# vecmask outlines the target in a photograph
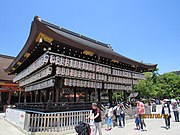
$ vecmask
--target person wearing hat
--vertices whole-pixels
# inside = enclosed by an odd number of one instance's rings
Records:
[[[112,121],[113,115],[113,109],[110,104],[109,102],[107,105],[107,109],[105,114],[106,118],[107,129],[106,130],[108,131],[112,129],[113,123],[113,119]]]
[[[125,119],[124,106],[122,103],[118,103],[117,106],[114,107],[113,110],[116,111],[116,116],[119,121],[119,127],[122,127],[121,120],[123,121],[123,127],[125,127]]]
[[[101,112],[97,105],[97,103],[92,103],[92,112],[88,118],[89,119],[94,120],[94,126],[92,130],[92,134],[95,135],[97,135],[97,129],[99,133],[99,135],[102,135],[101,122],[102,121],[101,116]]]
[[[168,104],[170,104],[168,99],[163,100],[164,104],[163,102],[162,109],[162,113],[164,116],[166,128],[167,129],[171,128],[170,127],[170,120],[171,116],[170,105]]]
[[[174,113],[174,116],[175,122],[179,122],[179,111],[177,101],[174,99],[171,100],[172,109]]]

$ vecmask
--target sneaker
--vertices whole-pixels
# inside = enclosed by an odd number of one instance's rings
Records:
[[[169,129],[167,125],[165,128],[167,131]]]

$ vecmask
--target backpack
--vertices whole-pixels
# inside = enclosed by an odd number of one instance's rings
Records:
[[[90,125],[86,123],[82,122],[79,123],[79,124],[75,126],[75,130],[78,134],[79,135],[90,135],[91,129],[90,130]]]

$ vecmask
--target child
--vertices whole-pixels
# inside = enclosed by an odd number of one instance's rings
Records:
[[[110,131],[112,128],[113,124],[112,120],[113,116],[113,109],[110,105],[108,102],[108,104],[106,114],[105,113],[106,117],[107,129],[105,130]]]
[[[140,130],[140,121],[138,113],[137,115],[136,113],[135,118],[136,128],[134,129]]]

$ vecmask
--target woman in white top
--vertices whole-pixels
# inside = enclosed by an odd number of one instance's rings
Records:
[[[119,104],[118,102],[117,106],[116,106],[112,109],[116,111],[116,117],[118,118],[119,122],[119,127],[122,127],[121,120],[123,121],[123,128],[125,125],[125,117],[124,108],[123,104]]]

